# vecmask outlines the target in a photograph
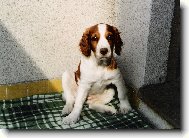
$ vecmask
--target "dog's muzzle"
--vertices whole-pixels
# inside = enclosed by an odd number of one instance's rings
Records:
[[[109,66],[111,62],[111,58],[109,57],[100,57],[102,58],[98,58],[97,61],[98,65],[103,66]]]

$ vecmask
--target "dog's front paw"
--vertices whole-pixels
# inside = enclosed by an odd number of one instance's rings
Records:
[[[120,105],[120,111],[119,109],[120,113],[125,114],[129,112],[127,111],[130,111],[132,109],[130,105],[124,104],[122,105]]]
[[[73,109],[73,105],[69,104],[66,104],[63,109],[62,112],[63,115],[71,113],[71,112]]]
[[[67,124],[67,125],[76,123],[79,119],[79,117],[75,115],[69,114],[69,115],[63,118],[62,123],[63,124]]]

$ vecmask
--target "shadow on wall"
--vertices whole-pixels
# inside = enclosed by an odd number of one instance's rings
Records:
[[[43,79],[47,79],[46,75],[42,72],[40,68],[36,66],[36,64],[12,35],[1,21],[0,22],[0,99],[12,99],[24,97],[29,96],[36,94],[42,94],[56,92],[61,92],[62,90],[61,85],[61,81],[57,80],[45,80]],[[32,82],[32,83],[26,83],[28,82]],[[12,85],[16,83],[18,84],[14,85]],[[38,81],[37,82],[33,82],[34,81]]]
[[[12,35],[1,21],[0,22],[0,84],[11,84],[20,82],[33,81],[40,79],[45,79],[47,78],[41,70],[41,69],[37,67],[34,61],[32,61],[32,58],[28,55],[27,54],[22,47]]]
[[[148,34],[148,30],[150,22],[151,2],[152,1],[146,0],[130,0],[126,1],[119,1],[116,3],[117,7],[117,13],[116,17],[118,28],[120,28],[121,33],[123,40],[124,45],[122,51],[122,56],[118,58],[118,61],[121,66],[120,67],[121,70],[124,77],[126,81],[131,86],[135,88],[139,88],[143,85],[144,81],[145,70],[146,56],[147,46]]]
[[[120,1],[117,3],[118,7],[117,23],[118,25],[124,33],[122,35],[124,39],[124,44],[123,50],[124,56],[121,56],[120,60],[120,65],[124,65],[120,68],[127,73],[123,73],[126,80],[128,82],[136,88],[139,88],[146,85],[160,83],[166,82],[165,81],[167,73],[167,62],[169,50],[170,41],[171,33],[171,24],[173,16],[174,0],[129,0],[127,1]]]

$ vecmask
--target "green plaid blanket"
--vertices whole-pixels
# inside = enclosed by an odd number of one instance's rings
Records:
[[[34,95],[30,97],[23,98],[14,100],[4,100],[0,101],[0,128],[13,129],[125,129],[123,128],[132,129],[153,129],[154,127],[137,111],[133,109],[125,115],[121,114],[112,115],[105,113],[99,113],[93,110],[90,110],[86,104],[84,106],[81,115],[80,120],[76,124],[70,125],[61,125],[62,115],[62,110],[65,103],[62,101],[61,94],[47,94],[45,95]],[[119,101],[114,99],[110,104],[118,108]]]

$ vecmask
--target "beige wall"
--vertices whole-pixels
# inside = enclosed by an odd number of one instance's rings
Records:
[[[42,79],[49,79],[53,78],[60,77],[62,73],[65,69],[75,70],[79,60],[80,52],[79,54],[78,44],[83,32],[85,28],[95,24],[103,22],[113,24],[114,20],[114,0],[34,0],[30,1],[20,0],[17,1],[13,0],[3,0],[0,4],[0,10],[1,36],[5,36],[1,40],[1,61],[0,74],[2,75],[0,78],[0,84],[9,83],[14,83],[18,82]],[[23,62],[27,62],[29,65],[18,66],[21,64],[19,60],[23,60]],[[10,60],[15,59],[15,51],[18,53],[16,63]],[[4,67],[7,66],[8,69],[8,63],[9,65],[9,73],[4,73],[8,70]],[[7,52],[10,47],[10,54]],[[9,39],[11,39],[11,43],[10,45]],[[33,68],[32,71],[28,68]],[[20,56],[24,56],[21,59]],[[26,69],[20,69],[24,67]],[[6,56],[8,58],[3,58]],[[18,69],[14,70],[18,67]],[[21,75],[18,77],[16,76]]]
[[[124,46],[121,57],[117,57],[118,59],[119,65],[126,81],[133,86],[138,88],[144,84],[145,73],[148,45],[149,30],[151,23],[151,15],[157,16],[150,12],[153,4],[151,0],[70,0],[34,0],[30,1],[22,0],[2,0],[0,4],[0,80],[0,84],[6,84],[37,80],[59,78],[65,69],[72,71],[74,71],[77,67],[79,60],[80,54],[78,46],[79,41],[85,28],[98,23],[105,23],[117,26],[121,32],[121,36],[124,42]],[[165,28],[160,28],[160,32]],[[154,5],[159,4],[154,2]],[[165,6],[168,3],[164,3]],[[168,42],[166,42],[166,43],[168,47]]]

